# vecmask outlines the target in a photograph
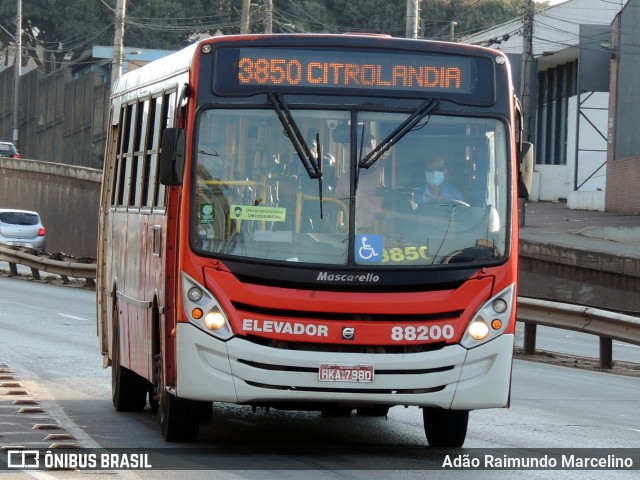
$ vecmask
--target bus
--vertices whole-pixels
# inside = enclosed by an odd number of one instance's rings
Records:
[[[458,448],[464,444],[470,411],[509,405],[517,291],[518,187],[521,157],[521,115],[505,53],[477,46],[375,35],[263,34],[211,37],[121,76],[112,91],[100,210],[97,273],[97,327],[104,367],[112,366],[112,400],[116,411],[156,411],[161,435],[168,441],[188,441],[198,436],[200,424],[211,419],[214,402],[227,403],[255,408],[303,410],[325,414],[386,416],[392,406],[419,407],[423,417],[428,446]]]

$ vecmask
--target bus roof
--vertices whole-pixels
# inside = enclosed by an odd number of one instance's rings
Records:
[[[152,85],[164,78],[168,79],[184,72],[187,72],[191,65],[198,44],[195,43],[174,53],[149,63],[141,67],[126,73],[115,81],[111,94],[115,96],[124,94],[129,91],[142,88],[146,85]]]

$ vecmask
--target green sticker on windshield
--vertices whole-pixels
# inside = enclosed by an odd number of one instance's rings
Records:
[[[200,224],[210,224],[214,222],[215,216],[215,211],[212,205],[207,203],[208,204],[200,204],[199,208],[200,220]]]
[[[261,221],[265,221],[284,222],[286,219],[286,208],[276,207],[260,206],[230,205],[231,219]]]

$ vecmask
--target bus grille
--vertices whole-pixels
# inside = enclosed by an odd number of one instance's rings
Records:
[[[299,342],[270,339],[252,335],[247,335],[244,339],[258,345],[285,350],[310,351],[319,352],[377,354],[400,354],[419,353],[439,350],[446,346],[446,342],[438,342],[425,344],[411,345],[365,345],[318,343]]]
[[[314,312],[301,310],[277,309],[266,308],[235,302],[234,306],[237,311],[241,313],[256,314],[269,316],[274,318],[289,319],[310,319],[322,321],[366,321],[423,322],[459,319],[462,315],[464,310],[456,310],[426,314],[350,314],[331,312]]]

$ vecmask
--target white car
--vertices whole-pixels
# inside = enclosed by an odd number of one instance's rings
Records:
[[[13,143],[4,141],[0,141],[0,157],[21,158]]]
[[[41,221],[39,214],[33,211],[13,209],[0,209],[0,244],[23,246],[33,248],[39,250],[44,251],[46,246],[46,230]]]

